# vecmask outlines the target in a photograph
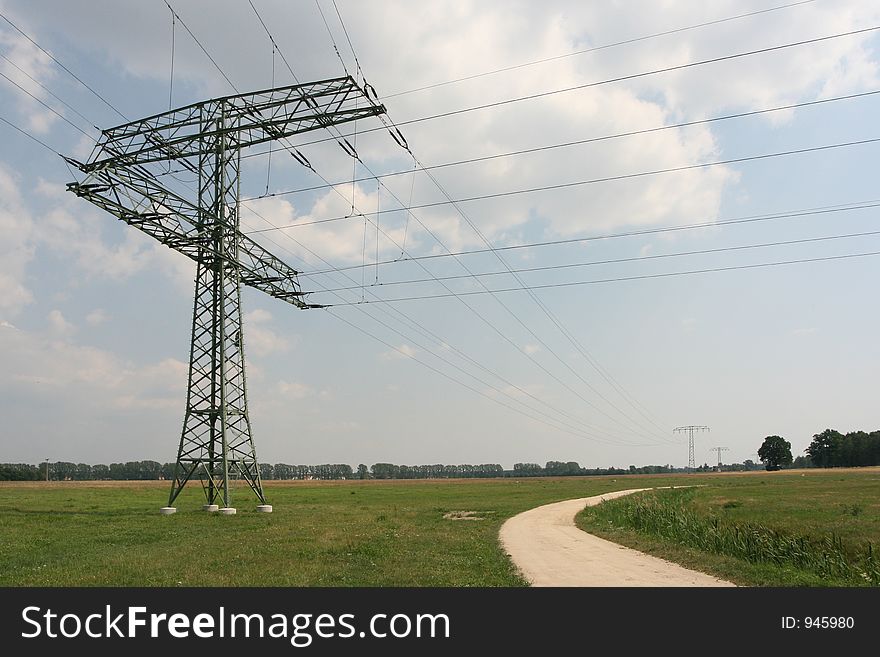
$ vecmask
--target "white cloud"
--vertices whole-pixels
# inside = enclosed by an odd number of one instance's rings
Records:
[[[63,190],[61,186],[41,180],[37,181],[36,192],[52,204],[39,217],[41,231],[33,236],[32,241],[38,248],[44,248],[71,259],[77,273],[87,280],[97,278],[116,280],[124,280],[145,271],[169,276],[181,293],[191,294],[195,272],[195,263],[187,257],[159,243],[139,230],[126,226],[121,230],[114,230],[120,222],[108,214],[96,210],[86,203]],[[112,231],[118,236],[115,243],[108,236]]]
[[[123,231],[121,243],[110,245],[102,239],[103,228],[114,218],[107,215],[100,216],[71,195],[69,201],[50,210],[42,217],[41,244],[56,252],[73,258],[78,269],[87,276],[123,280],[146,268],[153,258],[153,240],[139,231],[132,229]],[[77,207],[72,207],[71,202],[77,202]]]
[[[75,327],[65,319],[61,311],[56,309],[49,313],[48,318],[51,332],[56,335],[61,337],[68,336],[75,331]]]
[[[26,268],[33,258],[35,249],[33,220],[23,204],[16,177],[5,164],[0,163],[0,310],[15,315],[26,305],[34,301],[32,292],[26,285]]]
[[[604,86],[405,128],[421,159],[428,164],[533,146],[656,126],[742,108],[754,109],[876,86],[877,72],[862,36],[835,40],[820,46],[788,50],[785,57],[736,59],[736,75],[714,64],[673,74],[650,76],[633,83]],[[526,60],[556,55],[568,44],[602,43],[609,37],[584,31],[585,26],[602,25],[617,34],[640,34],[648,28],[636,12],[620,12],[618,7],[551,3],[539,11],[526,4],[502,13],[492,3],[462,3],[453,12],[462,19],[453,38],[443,28],[451,19],[449,7],[436,11],[437,22],[424,20],[425,8],[418,7],[422,20],[409,22],[411,28],[402,36],[391,23],[360,34],[363,61],[383,61],[374,71],[381,91],[393,91]],[[759,22],[745,20],[677,35],[677,47],[664,48],[657,39],[629,47],[626,58],[596,54],[574,57],[428,92],[387,99],[387,106],[397,120],[606,78],[795,40],[805,35],[847,30],[865,21],[864,13],[818,4],[765,15]],[[717,215],[724,190],[737,183],[738,173],[729,167],[716,167],[648,178],[464,204],[467,214],[492,241],[502,244],[517,235],[517,228],[534,215],[545,219],[553,234],[569,235],[624,225],[685,223]],[[454,198],[678,166],[717,159],[723,155],[710,128],[703,126],[560,150],[436,172]],[[363,259],[363,225],[358,219],[285,231],[334,262],[355,263]],[[471,229],[450,207],[417,210],[416,215],[452,249],[481,244]],[[280,198],[260,202],[283,224],[344,215],[350,208],[340,196],[330,191],[300,213]],[[664,9],[664,22],[673,27],[694,22],[694,6],[672,3]],[[372,140],[360,150],[379,159],[394,158],[392,147]],[[717,3],[701,10],[710,18],[733,14],[740,5]],[[443,199],[422,179],[417,204]],[[358,206],[366,212],[374,207],[374,193],[359,187]],[[389,59],[379,55],[390,43],[413,56]],[[343,158],[330,168],[330,179],[345,178],[347,164]],[[386,180],[405,199],[408,176]],[[434,249],[425,233],[414,222],[409,235]],[[394,235],[402,227],[403,217],[382,226]],[[345,9],[365,20],[362,6]],[[404,21],[410,6],[395,5]],[[386,240],[379,250],[390,253],[393,245]],[[791,118],[768,114],[770,122]],[[540,132],[522,129],[539,124]],[[351,192],[343,185],[342,197]]]
[[[247,353],[259,357],[266,357],[271,355],[288,351],[291,346],[291,339],[279,334],[268,326],[272,318],[271,312],[261,309],[256,309],[245,314],[244,319],[245,329],[245,348]]]
[[[112,403],[115,408],[129,410],[141,409],[152,410],[166,410],[170,411],[175,409],[182,410],[183,406],[182,401],[179,396],[171,396],[163,398],[158,398],[140,397],[133,395],[117,395],[112,399]]]
[[[311,267],[322,269],[327,265],[308,251],[314,252],[329,262],[343,262],[349,264],[374,261],[376,252],[376,223],[374,217],[355,216],[330,223],[303,225],[311,222],[348,216],[351,212],[350,197],[351,190],[339,187],[339,194],[331,190],[319,197],[307,212],[301,212],[289,201],[283,198],[268,198],[243,204],[242,219],[244,230],[257,230],[275,227],[288,227],[266,234],[278,244],[265,244],[270,249],[277,252],[279,243],[285,251],[280,254],[295,265],[303,261]],[[399,255],[403,243],[404,227],[385,224],[379,219],[379,255],[382,260]],[[355,196],[358,209],[367,211],[375,209],[376,190],[370,193],[358,184]],[[408,239],[408,250],[416,241]],[[364,225],[366,221],[366,247]]]
[[[47,85],[54,78],[55,72],[50,58],[22,36],[9,30],[0,30],[0,45],[3,49],[6,59],[0,59],[0,71],[16,84],[0,77],[0,84],[6,87],[10,95],[16,98],[19,112],[24,119],[26,129],[44,135],[58,119],[54,113],[44,107],[36,98],[52,106],[58,105],[39,84]],[[63,107],[55,110],[63,115]]]
[[[91,326],[98,326],[104,324],[109,320],[109,316],[107,312],[101,308],[97,308],[88,314],[85,319],[87,324]]]
[[[272,318],[272,314],[268,310],[258,308],[247,313],[245,317],[248,322],[260,324],[269,322]]]
[[[277,383],[277,392],[283,397],[290,399],[302,399],[312,395],[314,390],[305,384],[295,382],[291,383],[282,380]]]
[[[174,358],[166,358],[154,364],[141,368],[139,375],[142,381],[157,388],[173,391],[183,391],[185,388],[189,365],[184,362]]]
[[[541,347],[538,345],[531,344],[527,344],[523,346],[523,351],[527,354],[532,355],[541,351]]]
[[[697,118],[732,109],[755,108],[877,86],[878,68],[861,35],[754,57],[591,88],[404,127],[412,147],[426,164],[661,125],[665,122]],[[362,64],[381,95],[652,32],[659,15],[636,9],[624,12],[615,4],[463,2],[426,7],[416,3],[385,1],[379,22],[374,5],[351,3],[342,9],[353,30]],[[816,3],[746,19],[608,50],[564,58],[433,90],[385,99],[392,117],[399,121],[498,100],[572,86],[857,27],[880,17],[879,8],[852,3]],[[716,215],[723,192],[737,182],[736,172],[729,168],[717,167],[662,176],[463,204],[468,215],[494,243],[507,243],[533,215],[544,219],[551,234],[569,235],[627,225],[687,222]],[[718,158],[720,151],[711,129],[704,126],[539,153],[435,172],[454,198],[675,166]],[[105,27],[121,11],[115,2],[96,2],[102,21],[88,20],[65,3],[49,2],[28,13],[30,22],[63,21],[70,31],[134,76],[167,82],[170,17],[163,8],[125,3],[128,20]],[[257,47],[229,56],[209,35],[233,33],[256,44],[266,42],[256,18],[247,11],[199,12],[210,5],[193,1],[188,10],[199,18],[202,37],[240,88],[262,88],[267,82],[266,54]],[[330,51],[317,12],[267,0],[260,9],[271,24],[288,25],[285,48],[296,51],[300,79],[320,79],[339,66]],[[314,259],[284,236],[292,237],[333,262],[351,264],[364,260],[363,220],[358,218],[269,234],[312,265]],[[350,214],[350,186],[341,185],[298,207],[290,197],[265,199],[251,205],[278,226]],[[660,16],[665,29],[742,13],[761,6],[728,1],[706,4],[667,2]],[[189,40],[181,38],[175,68],[178,83],[193,85],[200,93],[229,91]],[[482,243],[454,209],[444,206],[416,211],[417,216],[453,250]],[[99,259],[80,239],[81,265],[125,272],[144,266],[144,244],[130,237]],[[325,178],[343,180],[351,175],[351,160],[332,142],[304,148]],[[357,148],[366,162],[401,166],[407,159],[386,134],[362,136]],[[378,249],[382,258],[399,254],[406,217],[384,215]],[[394,203],[384,191],[380,200],[374,186],[357,185],[355,202],[362,213]],[[433,240],[412,220],[407,248],[434,247]],[[416,204],[444,199],[421,175]],[[385,180],[400,198],[408,199],[409,176]],[[255,229],[267,225],[244,211],[244,222]],[[375,231],[368,225],[369,253],[375,256]],[[168,36],[147,40],[134,37],[143,33]]]
[[[72,341],[68,324],[59,311],[50,313],[48,331],[41,333],[20,330],[0,331],[0,356],[4,363],[0,376],[0,385],[13,385],[20,388],[32,385],[48,386],[62,390],[65,397],[99,410],[105,400],[118,407],[159,407],[174,404],[182,406],[181,394],[185,388],[187,365],[175,359],[167,359],[142,366],[137,366],[108,351]]]

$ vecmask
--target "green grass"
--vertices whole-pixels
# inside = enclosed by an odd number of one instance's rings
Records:
[[[0,585],[25,586],[470,586],[519,586],[524,584],[499,546],[497,536],[503,519],[539,504],[608,491],[621,486],[622,478],[512,481],[365,482],[266,484],[267,497],[276,510],[271,514],[255,513],[256,500],[245,490],[237,491],[234,500],[239,512],[235,517],[200,512],[203,499],[200,488],[187,489],[177,502],[178,514],[160,517],[158,510],[167,500],[167,487],[154,485],[99,486],[67,485],[48,487],[15,485],[0,487]],[[449,520],[442,517],[449,511],[485,511],[484,520]]]
[[[245,490],[235,491],[236,517],[202,513],[203,495],[198,487],[188,488],[177,501],[178,514],[160,517],[158,510],[168,498],[164,483],[12,483],[0,485],[0,586],[520,586],[525,585],[498,544],[499,526],[510,516],[541,504],[627,488],[707,483],[692,498],[694,508],[735,519],[816,532],[832,531],[846,542],[868,540],[880,543],[880,512],[878,496],[879,470],[860,472],[810,473],[805,477],[784,473],[750,475],[634,476],[584,478],[324,483],[320,482],[268,483],[265,490],[276,511],[272,514],[255,513],[256,500]],[[682,548],[606,525],[599,530],[617,540],[681,561],[704,571],[713,568],[723,576],[743,584],[829,584],[807,574],[770,571],[737,559]],[[482,520],[448,520],[444,513],[477,510]]]
[[[880,490],[878,469],[848,470],[814,471],[738,478],[716,478],[709,487],[669,491],[655,491],[616,500],[582,512],[577,519],[578,526],[597,535],[730,580],[742,585],[805,586],[880,586]]]

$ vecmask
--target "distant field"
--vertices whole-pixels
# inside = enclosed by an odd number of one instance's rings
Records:
[[[199,511],[204,499],[198,486],[187,489],[177,502],[178,514],[165,517],[157,513],[167,500],[167,482],[7,482],[0,484],[0,586],[524,586],[497,542],[498,528],[507,517],[545,503],[633,487],[706,484],[698,499],[709,506],[719,503],[703,491],[743,501],[730,511],[741,516],[840,533],[848,540],[880,540],[880,469],[843,472],[773,473],[480,480],[301,482],[265,482],[267,496],[276,509],[272,515],[255,513],[256,502],[244,488],[235,493],[236,516],[225,517]],[[846,503],[862,507],[854,516],[842,512]],[[478,519],[462,519],[462,512],[477,512]]]
[[[879,584],[880,569],[880,468],[786,471],[749,478],[717,478],[706,487],[677,491],[651,491],[583,511],[577,518],[578,527],[608,539],[744,585],[759,586],[845,586]]]

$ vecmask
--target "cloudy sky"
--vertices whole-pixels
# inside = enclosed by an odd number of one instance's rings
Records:
[[[184,408],[195,264],[64,190],[74,175],[53,151],[85,160],[101,129],[212,97],[294,83],[318,80],[350,74],[373,85],[418,162],[374,118],[341,128],[362,159],[355,163],[326,132],[293,139],[317,174],[281,150],[243,160],[241,229],[298,270],[311,301],[335,307],[302,311],[250,289],[243,293],[251,418],[260,460],[295,463],[464,463],[575,460],[587,467],[687,463],[687,444],[673,428],[693,423],[712,427],[697,440],[696,461],[713,462],[712,446],[728,447],[725,462],[753,458],[765,435],[782,434],[799,454],[818,430],[880,429],[875,387],[880,355],[877,279],[880,245],[880,192],[877,187],[880,101],[879,31],[839,35],[880,25],[880,2],[820,0],[784,6],[786,1],[532,2],[252,1],[277,43],[276,51],[248,0],[173,0],[177,21],[163,0],[0,0],[0,95],[0,116],[47,144],[46,149],[0,120],[0,462],[174,460]],[[530,152],[435,168],[430,167],[525,150]]]

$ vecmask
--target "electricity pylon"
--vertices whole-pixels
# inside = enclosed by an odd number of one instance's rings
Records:
[[[372,101],[350,76],[211,99],[105,130],[86,164],[66,158],[86,175],[84,180],[68,184],[69,190],[197,262],[187,397],[184,420],[168,505],[162,513],[174,513],[174,501],[191,478],[201,480],[207,500],[205,510],[218,511],[217,501],[223,500],[223,513],[236,513],[230,502],[230,477],[237,475],[244,479],[259,499],[261,511],[271,511],[263,492],[247,404],[241,294],[241,285],[251,286],[301,309],[315,307],[305,302],[296,271],[240,231],[239,198],[242,149],[299,134],[385,113],[385,107]],[[173,167],[194,177],[198,183],[194,189],[174,176]],[[304,156],[291,146],[291,156],[310,168]],[[340,143],[350,155],[356,155],[348,142]]]
[[[727,451],[730,449],[726,447],[714,447],[709,450],[710,451],[716,451],[718,456],[718,467],[720,468],[722,464],[721,454],[723,451]]]
[[[688,471],[691,472],[695,469],[694,442],[694,432],[703,431],[708,431],[711,429],[707,426],[689,425],[677,427],[672,431],[677,432],[687,432],[689,439]]]

